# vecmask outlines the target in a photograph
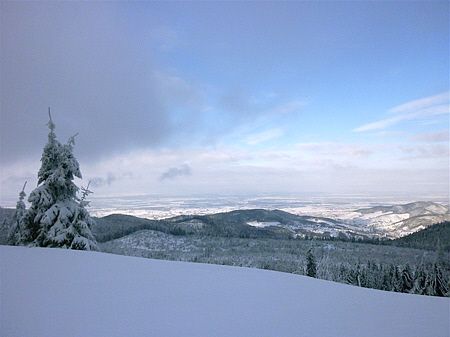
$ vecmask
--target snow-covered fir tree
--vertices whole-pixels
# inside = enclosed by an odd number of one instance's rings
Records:
[[[407,263],[403,269],[402,268],[400,279],[401,277],[401,283],[400,292],[410,292],[413,287],[413,278],[410,267]]]
[[[8,240],[9,244],[14,245],[20,245],[23,241],[22,232],[23,234],[23,219],[26,212],[26,206],[24,202],[24,199],[26,195],[25,191],[26,183],[28,182],[25,182],[21,192],[19,194],[19,199],[16,204],[16,209],[12,221],[12,225],[8,236]]]
[[[317,273],[317,268],[314,255],[313,254],[312,249],[309,249],[307,253],[306,259],[307,259],[306,271],[306,275],[312,277],[316,277]]]
[[[38,186],[31,192],[28,201],[32,204],[23,217],[22,243],[30,246],[51,247],[59,247],[86,250],[97,250],[96,240],[91,232],[91,227],[94,223],[85,207],[87,203],[84,199],[80,200],[77,196],[78,188],[73,181],[75,177],[82,178],[79,165],[73,154],[74,137],[70,138],[67,144],[62,144],[56,139],[55,126],[49,113],[49,128],[48,141],[44,149],[41,160],[41,166],[38,173]]]
[[[446,296],[448,291],[446,283],[441,269],[438,265],[439,264],[434,263],[431,272],[428,273],[427,278],[427,294],[434,296]]]

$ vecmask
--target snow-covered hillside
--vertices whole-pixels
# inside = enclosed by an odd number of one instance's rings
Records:
[[[440,203],[419,201],[403,204],[395,204],[384,206],[372,206],[355,209],[348,205],[333,204],[324,206],[322,205],[309,205],[304,207],[290,208],[283,208],[283,210],[297,215],[306,216],[315,216],[332,219],[343,225],[342,229],[330,225],[330,229],[323,226],[322,230],[329,231],[334,237],[336,233],[349,231],[355,233],[359,233],[357,229],[370,236],[378,236],[390,238],[398,238],[424,229],[434,224],[445,221],[450,221],[449,206]],[[316,232],[321,232],[316,229],[312,230]]]
[[[81,251],[0,246],[1,322],[0,335],[4,337],[119,336],[234,336],[306,336],[311,337],[344,336],[449,337],[450,299],[385,292],[348,286],[290,274],[242,268],[144,259]]]

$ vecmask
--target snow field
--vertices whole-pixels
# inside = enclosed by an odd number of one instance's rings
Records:
[[[261,337],[265,336],[352,337],[392,336],[399,337],[449,337],[450,299],[394,293],[354,287],[291,274],[253,269],[127,257],[101,253],[58,249],[32,248],[0,246],[0,270],[1,322],[0,335],[4,337],[88,337],[179,336],[230,336]]]

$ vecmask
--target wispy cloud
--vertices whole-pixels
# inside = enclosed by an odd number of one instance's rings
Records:
[[[212,117],[215,111],[226,111],[215,119],[214,124],[210,126],[209,130],[212,134],[211,138],[222,144],[231,143],[238,143],[242,145],[255,145],[269,141],[283,136],[289,128],[288,123],[292,123],[292,119],[296,118],[302,110],[306,104],[301,98],[279,99],[275,102],[271,98],[267,100],[263,97],[259,102],[255,95],[251,97],[241,93],[222,97],[219,109],[213,109]]]
[[[257,145],[280,137],[285,133],[279,128],[274,128],[257,133],[249,135],[246,139],[245,142],[249,145]]]
[[[378,130],[382,130],[404,121],[417,120],[425,120],[449,113],[449,92],[440,94],[408,102],[389,109],[389,112],[396,113],[396,115],[373,122],[365,124],[354,129],[355,132],[362,132]]]
[[[389,118],[388,118],[377,121],[376,122],[368,123],[354,129],[353,131],[357,132],[361,132],[377,130],[381,130],[396,124],[407,119],[406,116],[397,116]]]
[[[432,106],[441,104],[448,103],[449,99],[449,92],[445,92],[436,95],[423,98],[415,100],[393,107],[389,111],[393,113],[400,113],[413,111]]]

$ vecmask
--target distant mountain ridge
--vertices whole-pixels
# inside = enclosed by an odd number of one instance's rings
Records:
[[[426,228],[436,223],[449,220],[448,207],[432,202],[416,202],[402,205],[380,206],[355,210],[345,219],[292,214],[286,211],[261,209],[237,210],[207,215],[183,215],[161,220],[151,220],[122,215],[111,215],[97,219],[97,225],[93,230],[100,242],[129,234],[136,230],[149,229],[177,235],[189,235],[193,234],[215,236],[251,238],[300,238],[305,237],[328,238],[332,237],[349,239],[354,238],[364,239],[377,238],[395,238],[407,235]]]
[[[376,206],[368,208],[357,209],[356,211],[364,214],[378,212],[388,213],[390,212],[396,214],[407,213],[412,216],[444,214],[448,213],[448,207],[434,202],[424,201],[419,201],[400,205],[380,206]]]
[[[282,210],[254,209],[237,210],[206,215],[182,215],[166,219],[158,220],[143,219],[129,215],[114,214],[96,219],[96,223],[92,230],[98,241],[103,242],[121,237],[140,230],[148,229],[176,235],[200,235],[247,238],[302,238],[306,237],[325,238],[361,239],[380,238],[392,239],[405,236],[424,229],[434,224],[450,220],[447,206],[432,202],[424,202],[420,201],[401,205],[387,205],[356,209],[341,217],[325,217],[293,214]],[[14,213],[13,209],[0,208],[0,224],[7,227],[7,223],[2,219],[10,219]],[[0,242],[6,241],[7,228],[1,228]]]
[[[420,201],[401,205],[385,206],[378,206],[356,210],[355,212],[361,214],[360,219],[367,219],[367,225],[375,230],[383,233],[387,238],[396,238],[405,236],[424,229],[433,224],[450,220],[449,207],[435,202],[429,202]]]
[[[252,234],[259,234],[258,237],[262,235],[290,237],[294,238],[299,237],[334,237],[342,236],[349,237],[353,236],[368,237],[368,234],[356,226],[345,224],[334,219],[322,217],[292,214],[281,210],[252,209],[248,210],[237,210],[229,212],[198,216],[180,216],[173,218],[167,219],[167,221],[176,223],[180,226],[186,226],[195,219],[197,222],[197,226],[208,227],[224,234],[235,234],[232,236],[252,237]]]

